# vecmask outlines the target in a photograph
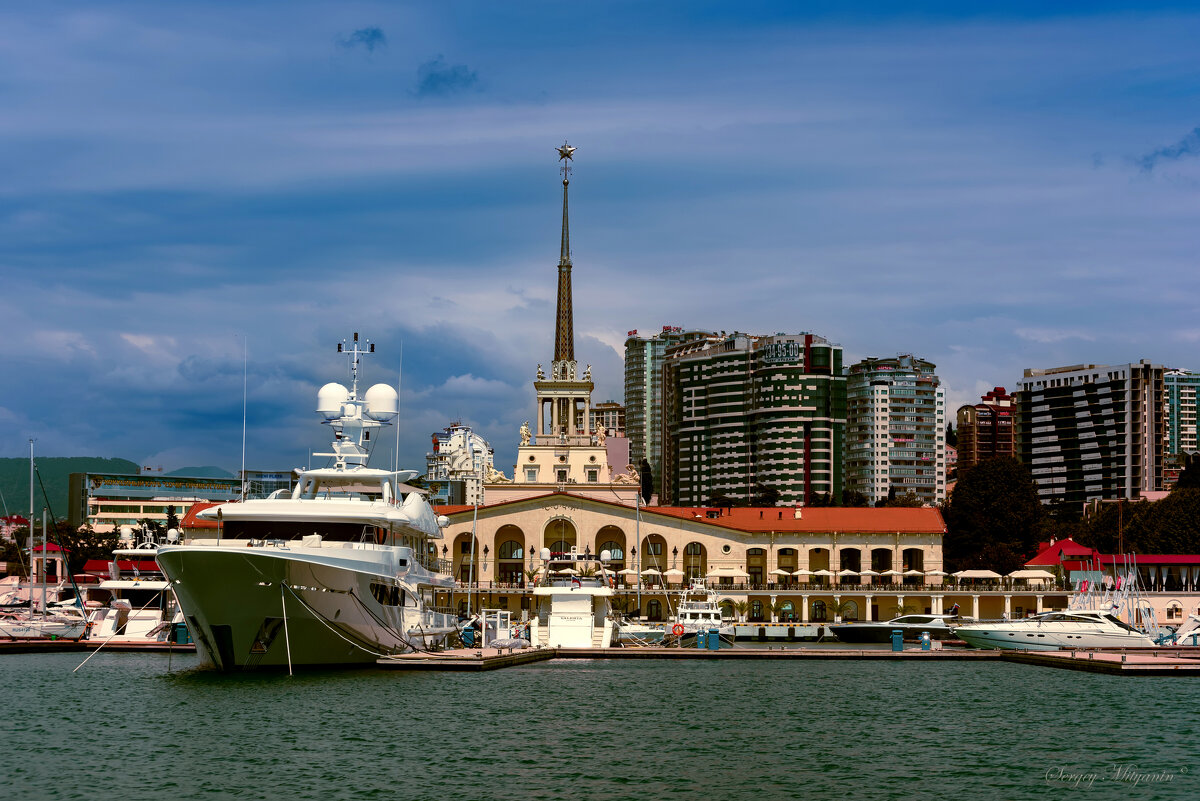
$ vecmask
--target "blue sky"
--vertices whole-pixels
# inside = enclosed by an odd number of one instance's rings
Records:
[[[0,9],[0,434],[0,456],[23,456],[32,435],[41,454],[117,456],[165,467],[241,464],[242,349],[248,347],[248,466],[270,470],[299,465],[326,439],[312,411],[317,386],[345,374],[334,344],[356,330],[379,345],[367,382],[403,380],[400,462],[421,469],[430,432],[461,418],[494,443],[498,465],[511,470],[520,422],[533,416],[533,370],[550,359],[561,197],[554,146],[566,139],[578,148],[571,198],[577,356],[593,366],[598,399],[620,399],[624,332],[669,324],[760,333],[813,331],[844,345],[847,361],[908,351],[936,362],[953,408],[997,384],[1012,387],[1024,367],[1147,360],[1199,370],[1200,13],[1186,4],[978,4],[757,3],[72,3]]]

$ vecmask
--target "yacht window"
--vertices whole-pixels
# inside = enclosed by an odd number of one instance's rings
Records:
[[[1136,632],[1137,630],[1133,627],[1120,620],[1120,619],[1112,615],[1104,615],[1104,618],[1108,621],[1118,626],[1124,630],[1131,632]]]

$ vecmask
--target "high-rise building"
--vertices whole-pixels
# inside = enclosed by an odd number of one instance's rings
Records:
[[[1144,361],[1122,365],[1079,365],[1048,369],[1025,369],[1017,395],[1017,450],[1020,460],[1030,467],[1042,503],[1061,502],[1079,509],[1090,500],[1134,499],[1163,487],[1164,438],[1164,367]]]
[[[846,489],[860,492],[875,504],[886,501],[893,490],[900,496],[911,492],[928,505],[944,501],[946,486],[945,446],[946,416],[944,390],[935,372],[935,365],[911,355],[902,355],[894,358],[868,358],[849,367],[847,378],[847,400],[844,472]]]
[[[483,483],[489,476],[494,464],[494,450],[485,439],[470,428],[459,423],[453,423],[442,431],[433,433],[431,451],[426,455],[427,463],[426,479],[431,489],[431,502],[472,505],[484,502]]]
[[[666,503],[681,506],[709,505],[724,500],[748,502],[765,490],[777,492],[779,504],[803,503],[820,494],[841,495],[840,457],[845,424],[845,386],[841,347],[813,334],[758,336],[736,333],[713,339],[697,339],[668,348],[664,358],[661,491]]]
[[[980,403],[962,406],[957,410],[958,470],[964,470],[990,458],[1015,456],[1014,420],[1015,410],[1013,399],[1002,387],[997,387],[982,396]]]
[[[604,431],[606,437],[618,437],[625,436],[626,414],[624,406],[616,401],[609,400],[592,405],[590,412],[591,420],[591,430],[597,432]]]
[[[649,462],[655,477],[662,475],[660,462],[662,417],[662,363],[667,349],[687,341],[716,337],[716,333],[666,325],[662,327],[662,331],[650,336],[641,336],[637,329],[629,331],[625,342],[624,377],[624,389],[626,434],[629,440],[631,462],[638,465],[644,457]]]
[[[1169,370],[1164,373],[1166,453],[1175,458],[1186,452],[1194,452],[1197,448],[1197,391],[1200,387],[1200,374],[1184,370]]]

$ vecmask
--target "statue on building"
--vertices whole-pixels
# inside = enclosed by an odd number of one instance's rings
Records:
[[[584,376],[584,380],[590,381],[592,377],[591,374],[591,365],[587,363],[585,370]]]
[[[511,483],[511,479],[507,478],[504,473],[493,466],[489,464],[485,478],[485,483],[497,484],[498,483]]]
[[[631,484],[635,485],[640,484],[640,479],[635,465],[627,465],[626,472],[618,475],[613,478],[612,483],[617,484]]]
[[[605,443],[607,436],[607,429],[603,427],[598,427],[596,434],[596,439],[597,445],[603,447]]]
[[[541,363],[537,364],[537,380],[545,380],[545,373],[543,367]]]
[[[530,443],[532,434],[529,426],[529,422],[525,421],[520,428],[521,444],[523,446],[528,446]]]

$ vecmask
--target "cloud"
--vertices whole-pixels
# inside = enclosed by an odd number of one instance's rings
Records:
[[[1095,337],[1082,331],[1050,328],[1026,328],[1017,328],[1014,332],[1021,339],[1044,344],[1057,343],[1072,339],[1077,339],[1085,341],[1095,341]]]
[[[347,49],[362,48],[370,52],[387,47],[387,39],[383,30],[377,26],[369,26],[354,31],[350,36],[341,40],[340,45]]]
[[[1158,148],[1136,160],[1143,172],[1151,172],[1160,162],[1169,161],[1174,162],[1186,157],[1200,155],[1200,127],[1197,127],[1177,142],[1171,145]]]
[[[438,56],[420,65],[417,71],[417,83],[416,94],[421,97],[432,96],[445,96],[475,87],[478,83],[478,74],[464,65],[448,65],[440,53]]]

